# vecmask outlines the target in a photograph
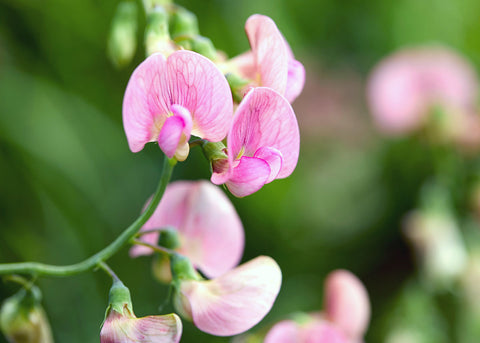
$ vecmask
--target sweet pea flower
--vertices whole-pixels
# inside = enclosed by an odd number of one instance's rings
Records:
[[[231,69],[246,79],[250,80],[248,87],[255,87],[262,86],[271,88],[283,95],[287,98],[289,102],[293,102],[303,89],[305,81],[305,70],[302,64],[296,60],[290,47],[272,19],[263,15],[256,14],[249,17],[246,22],[245,29],[252,50],[242,54],[232,59],[227,65],[226,70]]]
[[[161,54],[154,54],[150,56],[136,68],[130,79],[126,89],[123,105],[123,122],[129,146],[132,152],[137,152],[143,149],[145,143],[157,141],[162,151],[170,158],[174,157],[181,162],[187,158],[189,151],[188,141],[192,135],[211,141],[221,141],[226,135],[232,121],[233,104],[229,86],[224,76],[210,60],[196,53],[189,51],[176,51],[166,58]]]
[[[325,283],[325,309],[323,313],[316,313],[297,316],[297,320],[285,320],[274,325],[265,338],[264,343],[360,343],[367,329],[370,316],[370,306],[366,289],[357,277],[351,273],[345,270],[338,270],[329,274]]]
[[[474,109],[478,87],[478,81],[473,68],[470,63],[449,49],[441,47],[426,47],[422,48],[405,49],[395,53],[379,63],[370,76],[367,95],[369,105],[376,123],[382,131],[392,134],[403,134],[413,131],[422,127],[427,119],[429,114],[435,107],[448,112],[452,116],[470,112]]]
[[[213,160],[213,174],[210,180],[215,184],[226,184],[231,193],[238,197],[242,197],[253,193],[260,189],[263,185],[276,179],[288,177],[293,171],[297,163],[299,152],[299,130],[296,118],[291,106],[285,98],[269,88],[263,87],[253,88],[248,94],[247,94],[238,107],[227,138],[227,159]]]
[[[223,191],[206,181],[176,181],[168,185],[163,197],[154,213],[141,229],[146,230],[167,227],[173,227],[179,236],[180,246],[176,249],[179,253],[188,257],[196,267],[209,277],[216,277],[235,267],[240,261],[244,247],[244,233],[242,224],[239,217],[230,201]],[[141,240],[151,244],[157,244],[159,237],[158,231],[142,235]],[[131,256],[145,255],[153,252],[150,248],[142,246],[134,246],[131,251]]]
[[[101,329],[100,338],[101,343],[179,343],[182,332],[182,324],[180,318],[175,314],[150,316],[137,318],[133,312],[129,290],[125,287],[121,281],[115,280],[110,292],[110,303],[106,314],[106,318]]]
[[[244,332],[260,322],[270,310],[279,292],[282,278],[280,268],[272,258],[264,256],[260,256],[231,270],[219,277],[211,280],[203,280],[191,270],[185,260],[179,259],[172,259],[172,273],[174,277],[174,284],[176,289],[175,304],[178,311],[188,318],[192,319],[195,325],[201,330],[212,335],[223,336],[231,336]]]

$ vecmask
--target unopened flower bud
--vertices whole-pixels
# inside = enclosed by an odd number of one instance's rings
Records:
[[[175,45],[171,39],[169,33],[168,14],[162,6],[157,6],[147,15],[147,24],[145,34],[145,43],[147,56],[151,55],[154,53],[160,53],[167,56],[177,50]]]
[[[202,145],[202,149],[205,157],[211,164],[213,172],[220,173],[228,169],[228,156],[226,153],[226,149],[225,145],[221,142],[213,142],[205,141]]]
[[[180,241],[177,230],[171,227],[164,230],[163,229],[160,233],[158,244],[163,247],[173,250],[177,249],[180,245]]]
[[[228,73],[225,75],[230,87],[232,93],[234,101],[240,103],[243,98],[245,94],[245,89],[248,85],[250,82],[249,80],[242,77],[234,73]]]
[[[119,280],[115,280],[110,290],[109,297],[109,305],[100,335],[100,339],[101,343],[149,343],[153,342],[158,343],[179,343],[182,331],[182,325],[178,316],[174,314],[164,315],[150,316],[139,318],[134,315],[129,289]]]
[[[184,35],[191,36],[195,36],[199,34],[198,24],[197,17],[191,12],[182,7],[178,7],[172,15],[170,19],[170,26],[172,37],[182,36]]]
[[[45,313],[40,304],[41,295],[37,287],[33,286],[30,290],[23,289],[13,296],[7,299],[3,304],[0,311],[0,328],[10,343],[53,343],[53,340],[50,327]]]
[[[108,44],[108,50],[109,56],[113,64],[118,67],[123,67],[130,63],[135,54],[137,43],[137,14],[138,10],[136,2],[125,1],[118,4],[112,23]]]

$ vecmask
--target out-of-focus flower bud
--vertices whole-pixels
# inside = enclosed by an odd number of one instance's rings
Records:
[[[352,340],[361,340],[367,330],[370,317],[370,306],[368,294],[365,287],[355,275],[346,270],[337,270],[329,274],[325,282],[325,312],[328,319],[335,324]]]
[[[233,98],[234,101],[240,103],[243,98],[245,94],[245,89],[247,85],[248,85],[250,81],[234,73],[229,72],[225,75],[228,82],[229,83]]]
[[[201,330],[210,334],[220,336],[229,336],[241,333],[256,325],[271,309],[280,289],[281,283],[281,272],[275,261],[269,257],[261,256],[230,271],[215,279],[209,280],[194,279],[190,272],[195,271],[186,267],[185,260],[172,260],[172,272],[176,289],[175,304],[177,309],[191,318],[196,326]],[[178,275],[176,269],[182,271]],[[183,275],[183,279],[179,277]]]
[[[0,311],[0,326],[1,330],[5,335],[9,342],[14,343],[53,343],[51,331],[46,315],[40,304],[41,296],[40,291],[34,286],[28,290],[23,289],[13,296],[7,299],[3,304]]]
[[[139,318],[134,315],[129,289],[125,287],[121,281],[115,280],[110,290],[109,297],[109,305],[107,309],[106,316],[100,335],[100,343],[179,343],[182,331],[182,325],[179,317],[175,314],[151,316]]]
[[[178,49],[171,39],[169,32],[168,14],[162,6],[156,6],[147,14],[147,23],[145,33],[145,41],[146,55],[149,56],[155,53],[160,53],[167,57]]]
[[[434,288],[441,288],[450,286],[454,282],[461,276],[466,266],[467,260],[467,254],[456,221],[449,214],[437,212],[418,210],[408,215],[404,229],[407,237],[413,246],[415,254],[426,281]]]
[[[123,67],[129,64],[134,57],[137,45],[137,23],[138,11],[137,4],[132,1],[125,1],[118,4],[112,23],[108,43],[108,51],[110,59],[115,66],[119,67]]]
[[[172,37],[183,36],[195,36],[199,34],[198,23],[196,15],[182,7],[178,6],[174,12],[171,16],[170,21],[170,28]]]

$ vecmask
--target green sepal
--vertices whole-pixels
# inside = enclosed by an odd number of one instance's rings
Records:
[[[123,282],[115,278],[109,292],[109,305],[106,312],[106,318],[111,310],[113,310],[123,315],[125,307],[133,314],[133,309],[130,292],[128,288],[123,284]]]
[[[180,245],[180,241],[177,230],[172,227],[168,227],[161,231],[159,236],[158,245],[164,247],[168,249],[173,250],[177,249]]]
[[[182,281],[195,280],[199,281],[204,279],[200,275],[194,268],[192,264],[188,258],[182,255],[178,254],[173,254],[170,261],[171,265],[171,270],[173,282],[175,286],[179,286]]]

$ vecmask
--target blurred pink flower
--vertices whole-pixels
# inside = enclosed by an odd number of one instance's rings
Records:
[[[259,87],[253,89],[247,94],[238,107],[227,138],[228,161],[224,160],[219,160],[214,163],[211,181],[215,184],[226,184],[231,193],[238,197],[242,197],[253,193],[260,189],[263,185],[276,179],[288,177],[292,173],[296,166],[299,154],[299,131],[297,121],[292,108],[285,98],[269,88]]]
[[[176,51],[167,58],[160,54],[152,55],[139,65],[132,75],[126,89],[123,105],[123,123],[130,149],[134,152],[142,150],[145,144],[149,142],[157,141],[163,152],[170,158],[175,157],[181,161],[185,160],[189,151],[188,141],[191,134],[210,141],[221,141],[225,136],[231,124],[233,109],[232,97],[229,86],[224,76],[210,60],[196,53],[189,51]]]
[[[361,343],[366,331],[370,317],[370,306],[367,292],[364,286],[356,276],[345,270],[338,270],[329,274],[325,283],[325,308],[324,312],[319,314],[315,313],[307,315],[306,320],[303,316],[301,321],[287,320],[282,321],[273,326],[266,336],[264,343]]]
[[[220,336],[229,336],[241,333],[249,329],[261,321],[270,310],[280,290],[282,276],[279,266],[271,257],[260,256],[226,273],[218,278],[210,280],[181,280],[177,296],[176,305],[179,311],[192,319],[195,325],[201,330],[210,334]]]
[[[229,63],[240,75],[252,81],[251,86],[262,86],[271,88],[285,96],[289,102],[293,102],[303,89],[305,81],[305,70],[302,64],[296,60],[288,44],[272,19],[263,15],[256,14],[251,16],[247,19],[245,27],[246,33],[250,43],[251,50],[232,59]]]
[[[239,217],[227,196],[217,187],[206,181],[177,181],[169,184],[159,205],[151,217],[141,229],[146,230],[171,226],[177,230],[180,240],[180,246],[177,251],[191,260],[193,264],[209,277],[216,277],[235,267],[240,261],[244,247],[244,233],[242,224]],[[130,254],[135,257],[139,255],[152,254],[152,249],[139,245],[132,247]],[[151,244],[157,245],[159,237],[158,231],[141,236],[141,240]]]
[[[478,88],[478,81],[474,69],[463,57],[444,47],[425,47],[423,48],[407,49],[397,52],[383,60],[373,71],[368,82],[368,100],[370,109],[379,128],[387,133],[398,134],[410,132],[421,127],[427,119],[429,112],[436,106],[443,110],[463,113],[469,113],[474,109]]]

